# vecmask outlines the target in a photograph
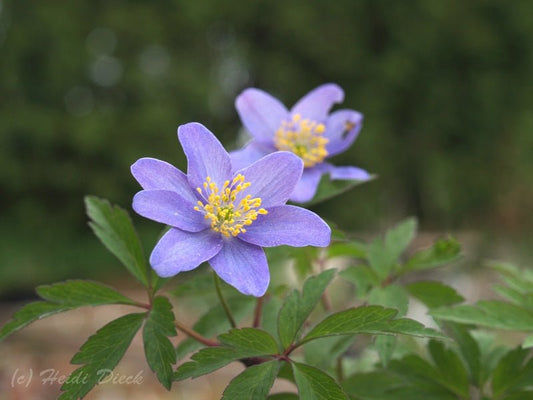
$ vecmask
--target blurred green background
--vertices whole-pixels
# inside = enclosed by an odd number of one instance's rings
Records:
[[[120,276],[121,268],[88,231],[82,198],[87,194],[99,195],[130,209],[131,199],[138,187],[129,173],[129,166],[141,156],[154,156],[183,168],[186,164],[176,137],[177,125],[196,120],[210,128],[230,148],[235,148],[240,124],[232,101],[241,90],[252,85],[272,93],[289,106],[308,91],[324,82],[337,82],[347,93],[342,107],[356,109],[365,114],[365,125],[352,149],[333,160],[338,164],[357,165],[379,175],[379,179],[314,208],[324,216],[351,232],[377,232],[407,215],[417,215],[424,231],[477,232],[488,238],[487,256],[498,242],[513,243],[511,258],[533,260],[533,23],[533,2],[489,0],[414,0],[407,2],[364,0],[207,1],[75,0],[0,0],[0,296],[8,298],[32,289],[33,285],[66,278]],[[161,226],[133,216],[150,249]]]

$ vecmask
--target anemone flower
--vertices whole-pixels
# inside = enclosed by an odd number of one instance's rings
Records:
[[[314,197],[322,175],[329,174],[331,179],[366,181],[370,179],[370,175],[362,169],[351,166],[334,166],[324,160],[346,150],[355,140],[362,126],[363,117],[361,113],[346,109],[338,110],[328,114],[332,105],[343,101],[344,92],[337,84],[323,84],[307,94],[294,105],[290,111],[278,100],[262,90],[251,88],[245,89],[236,99],[236,108],[243,124],[252,136],[252,140],[244,148],[230,153],[234,168],[242,168],[266,155],[280,150],[292,152],[302,159],[304,166],[303,174],[289,200],[301,203],[308,202]]]
[[[308,210],[285,204],[301,176],[303,167],[301,159],[288,152],[278,152],[271,154],[240,170],[232,169],[230,156],[212,133],[200,123],[189,123],[178,128],[178,137],[188,161],[187,175],[166,162],[151,158],[141,158],[131,166],[132,173],[143,189],[134,196],[133,207],[136,212],[145,217],[170,226],[151,253],[150,264],[159,276],[168,277],[193,269],[207,261],[220,278],[243,293],[259,297],[267,290],[270,278],[266,257],[262,247],[285,245],[298,247],[310,245],[322,247],[329,245],[331,232],[329,227],[319,216]]]

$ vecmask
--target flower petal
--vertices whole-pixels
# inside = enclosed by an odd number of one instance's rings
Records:
[[[274,152],[262,158],[246,168],[239,171],[244,176],[246,181],[251,183],[250,187],[243,192],[243,195],[251,195],[252,198],[259,197],[262,199],[261,207],[269,207],[284,204],[289,198],[301,176],[303,167],[303,163],[301,159],[292,153],[283,151],[284,152]]]
[[[325,121],[329,111],[333,104],[342,102],[344,98],[344,92],[338,85],[331,83],[330,83],[319,86],[307,94],[296,103],[291,110],[291,115],[299,114],[303,117],[318,121]]]
[[[349,180],[366,181],[371,178],[370,174],[366,171],[360,168],[351,166],[330,166],[329,172],[331,179],[336,180]]]
[[[316,214],[306,209],[299,207],[287,205],[282,205],[268,209],[268,214],[259,216],[250,226],[246,227],[246,232],[239,235],[239,238],[249,243],[264,247],[270,247],[282,245],[287,245],[295,247],[310,246],[324,247],[330,244],[331,231],[330,227]]]
[[[196,203],[196,195],[191,189],[185,174],[167,162],[152,158],[141,158],[134,163],[131,167],[132,174],[144,190],[167,190],[176,192],[183,197]]]
[[[223,185],[224,181],[231,178],[231,163],[229,155],[215,136],[205,127],[201,124],[197,123],[189,123],[178,127],[178,136],[188,161],[187,177],[190,184],[193,188],[201,187],[208,176],[220,187]]]
[[[294,190],[290,196],[290,200],[299,203],[304,203],[310,201],[314,197],[319,183],[324,171],[320,168],[321,164],[319,164],[314,167],[310,168],[305,168],[303,172],[300,180],[297,184]]]
[[[244,242],[237,238],[233,238],[225,241],[219,253],[210,260],[209,263],[222,280],[233,286],[242,293],[259,297],[265,293],[269,285],[270,277],[267,261],[264,251],[260,247]]]
[[[324,136],[329,139],[329,141],[326,146],[328,152],[328,156],[330,156],[343,152],[353,143],[362,127],[363,120],[363,116],[361,113],[351,110],[339,110],[332,113],[328,118],[326,124],[326,129]]]
[[[230,154],[232,165],[234,171],[242,169],[250,165],[261,158],[270,153],[276,151],[273,149],[268,149],[262,146],[255,141],[252,141],[242,148],[241,149],[230,152]]]
[[[133,203],[133,209],[140,215],[158,222],[182,229],[189,232],[197,232],[205,229],[209,226],[201,212],[194,210],[196,204],[184,198],[175,192],[166,190],[144,190],[139,192],[134,196]]]
[[[170,229],[158,242],[152,252],[150,258],[150,263],[158,275],[162,277],[169,277],[175,275],[180,272],[192,270],[204,262],[210,259],[218,253],[222,247],[222,240],[220,236],[209,229],[195,233],[187,232],[177,229]]]
[[[278,100],[269,94],[261,90],[254,88],[248,88],[241,93],[236,99],[235,104],[238,113],[243,124],[253,137],[261,143],[272,143],[275,133],[280,126],[283,120],[288,119],[289,113],[285,106]]]

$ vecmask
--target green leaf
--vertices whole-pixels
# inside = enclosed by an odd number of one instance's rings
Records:
[[[483,382],[481,373],[482,369],[481,364],[481,351],[479,346],[466,327],[462,325],[449,322],[445,324],[446,330],[452,339],[454,339],[460,351],[460,354],[466,363],[470,374],[470,379],[473,384],[479,387],[483,386]]]
[[[110,252],[111,252],[120,260],[130,273],[146,287],[148,287],[148,273],[149,269],[143,253],[142,247],[132,222],[127,212],[123,209],[117,206],[113,206],[106,200],[91,196],[85,198],[87,213],[91,220],[89,224],[95,234]]]
[[[335,380],[330,376],[324,372],[314,367],[304,364],[293,362],[292,367],[300,399],[313,400],[348,400],[348,396],[344,392]]]
[[[172,306],[166,297],[156,297],[153,301],[151,309],[143,329],[143,340],[146,359],[152,371],[156,372],[158,378],[165,388],[170,390],[173,374],[173,366],[176,362],[176,353],[173,345],[168,338],[178,335],[174,323],[174,314],[172,311]]]
[[[193,330],[205,337],[213,337],[219,333],[225,331],[231,327],[223,308],[222,305],[219,304],[206,312],[193,326]],[[238,296],[227,299],[228,305],[232,312],[234,319],[238,322],[247,315],[252,309],[256,298],[249,296]],[[189,353],[203,346],[192,338],[186,338],[178,346],[176,351],[178,358],[182,358]],[[212,275],[211,278],[211,289],[212,287]]]
[[[390,308],[394,308],[398,310],[398,316],[402,316],[407,313],[409,302],[409,298],[407,292],[402,286],[395,284],[391,284],[384,287],[378,286],[373,288],[368,295],[368,304],[373,305],[379,305]]]
[[[49,301],[39,301],[28,304],[23,307],[14,314],[13,319],[3,326],[0,332],[0,340],[20,329],[37,320],[62,312],[83,306],[109,304],[135,304],[134,301],[120,294],[110,287],[96,282],[79,280],[73,280],[49,285],[39,286],[36,290],[39,295],[44,299]]]
[[[427,269],[437,267],[457,261],[460,257],[461,248],[459,242],[455,239],[451,237],[437,240],[430,248],[421,250],[417,252],[408,260],[403,269],[405,271],[411,271]]]
[[[434,318],[444,320],[468,324],[474,324],[499,329],[514,330],[533,331],[533,312],[512,304],[500,301],[492,300],[488,301],[480,301],[473,305],[461,305],[450,308],[431,309],[430,313]]]
[[[182,364],[174,374],[174,380],[182,380],[188,378],[194,378],[209,373],[226,365],[233,361],[247,358],[273,355],[278,353],[278,348],[276,342],[268,333],[258,329],[252,328],[245,328],[241,329],[233,329],[228,332],[219,336],[219,340],[225,346],[204,348],[191,356],[192,361]]]
[[[342,256],[346,256],[363,259],[367,257],[367,245],[354,239],[346,242],[337,242],[330,245],[327,249],[327,257],[330,258]]]
[[[456,304],[464,301],[464,298],[457,293],[454,289],[440,282],[432,281],[421,281],[413,283],[407,285],[406,288],[411,295],[419,300],[426,305],[429,309]]]
[[[85,364],[84,366],[75,370],[61,388],[63,392],[58,400],[75,400],[84,397],[93,387],[104,379],[115,367],[122,358],[136,333],[140,328],[145,317],[146,313],[138,313],[136,314],[129,314],[119,318],[109,323],[100,329],[83,344],[79,352],[72,358],[71,363],[76,364]]]
[[[531,382],[533,382],[533,359],[527,357],[531,352],[521,348],[517,348],[511,351],[502,358],[494,371],[492,381],[492,390],[495,398],[514,391],[523,389],[527,386],[531,386]]]
[[[380,306],[361,306],[363,307],[354,308],[339,312],[331,315],[318,324],[302,339],[301,343],[321,337],[339,335],[363,333],[370,334],[402,334],[423,337],[431,337],[441,339],[446,338],[444,335],[430,328],[426,328],[418,322],[407,318],[393,319],[396,315],[397,311],[393,309],[384,308]]]
[[[533,310],[533,292],[529,293],[524,293],[511,287],[497,285],[493,285],[493,290],[502,297],[512,303],[518,306],[523,307],[529,310]]]
[[[222,400],[232,400],[236,399],[243,400],[264,400],[267,398],[269,391],[273,384],[279,369],[279,363],[277,360],[271,361],[252,366],[233,379],[224,391]]]
[[[365,298],[369,291],[375,286],[380,285],[380,279],[376,273],[369,267],[365,265],[358,265],[356,266],[351,266],[340,272],[339,274],[342,278],[355,285],[357,290],[356,295],[359,298]]]
[[[0,340],[4,339],[5,337],[35,321],[61,312],[71,310],[74,306],[63,304],[55,304],[47,302],[39,301],[37,302],[30,303],[24,306],[14,314],[12,320],[5,324],[0,331]]]
[[[464,397],[468,397],[469,389],[469,381],[467,372],[464,365],[456,353],[449,349],[446,349],[442,343],[437,341],[431,340],[429,343],[428,348],[437,370],[439,372],[441,382],[449,389],[460,396]]]
[[[294,259],[294,268],[297,275],[299,279],[303,281],[307,277],[312,274],[313,270],[313,261],[317,258],[318,254],[318,248],[312,247],[304,247],[300,248],[294,248],[292,255]]]
[[[376,239],[372,242],[368,248],[368,258],[370,265],[383,281],[388,276],[397,264],[398,259],[405,250],[414,237],[417,225],[416,219],[410,218],[403,221],[395,227],[389,230],[386,234],[384,240]]]
[[[405,386],[406,384],[405,380],[401,377],[394,374],[386,370],[381,371],[375,371],[367,373],[359,373],[351,376],[342,382],[342,386],[347,393],[358,399],[380,399],[392,390]]]
[[[278,347],[276,341],[270,334],[262,330],[254,328],[243,328],[241,329],[233,329],[226,333],[219,335],[218,337],[221,343],[227,346],[233,347],[243,352],[249,353],[253,353],[257,355],[273,355],[278,353]]]
[[[295,340],[302,326],[320,299],[324,291],[334,276],[335,270],[331,269],[323,272],[317,276],[309,278],[305,283],[302,291],[302,295],[295,290],[288,296],[280,310],[278,318],[278,334],[282,345],[286,348]]]
[[[331,180],[328,175],[323,175],[320,181],[315,195],[313,199],[305,204],[307,206],[316,204],[324,201],[339,195],[361,184],[369,181],[375,179],[378,175],[371,175],[369,179],[365,181],[343,180]]]
[[[299,400],[299,396],[298,395],[293,393],[289,393],[283,392],[284,393],[279,393],[273,394],[267,397],[268,400]]]
[[[261,320],[260,327],[267,332],[273,336],[277,336],[277,317],[282,304],[281,300],[276,296],[271,296],[263,300],[263,304],[261,316]]]
[[[397,339],[395,336],[388,336],[380,335],[375,338],[374,342],[374,346],[376,349],[380,358],[380,360],[384,367],[386,367],[391,359],[393,354],[396,347]]]
[[[51,302],[70,305],[77,307],[89,305],[118,304],[125,304],[134,305],[136,302],[124,296],[112,288],[103,284],[97,282],[81,280],[68,280],[68,281],[47,285],[39,286],[36,290],[40,297]]]

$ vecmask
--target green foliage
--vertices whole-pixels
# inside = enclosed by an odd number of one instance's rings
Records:
[[[139,313],[135,314],[129,314],[119,318],[109,323],[92,335],[82,347],[78,353],[72,358],[71,363],[76,364],[84,364],[83,366],[74,371],[61,388],[63,392],[59,398],[61,400],[76,400],[85,396],[93,387],[104,379],[114,368],[122,358],[130,344],[134,336],[140,328],[145,317],[145,313]]]
[[[232,329],[227,333],[219,336],[220,341],[225,346],[217,347],[211,347],[205,348],[196,353],[191,357],[192,361],[187,362],[181,365],[174,375],[174,380],[180,380],[197,377],[211,372],[224,366],[233,361],[246,358],[265,356],[269,356],[278,353],[277,345],[273,338],[266,332],[252,328],[245,328],[243,329]]]
[[[118,206],[112,206],[108,201],[92,196],[87,196],[85,200],[88,215],[91,219],[90,225],[93,231],[106,247],[111,252],[120,260],[130,273],[146,287],[149,285],[148,278],[148,266],[143,253],[142,247],[130,218],[127,212]]]
[[[449,308],[442,308],[434,309],[429,313],[436,319],[468,324],[475,324],[491,328],[524,331],[533,331],[533,312],[523,308],[506,302],[494,300],[482,300],[473,305],[460,305]]]
[[[302,340],[304,342],[318,338],[335,335],[358,334],[401,334],[424,337],[432,337],[442,339],[446,337],[442,334],[430,328],[426,328],[421,324],[416,321],[406,318],[394,319],[398,311],[392,309],[384,308],[380,306],[361,306],[363,307],[354,308],[332,314],[314,327]]]
[[[294,376],[298,389],[300,399],[319,400],[348,400],[348,397],[332,377],[318,369],[308,365],[294,362],[292,365]]]
[[[96,282],[77,280],[72,280],[51,285],[39,286],[36,290],[37,294],[47,302],[39,301],[28,304],[14,314],[13,320],[4,325],[0,331],[0,339],[1,339],[37,320],[65,311],[84,306],[93,306],[107,304],[128,304],[132,305],[136,303],[108,286]]]
[[[18,330],[39,319],[72,309],[71,305],[50,303],[39,301],[38,302],[34,302],[27,305],[22,308],[15,313],[12,320],[3,326],[0,332],[0,339],[3,339],[7,336]]]
[[[143,341],[146,358],[151,369],[156,372],[159,380],[166,388],[170,390],[173,373],[172,367],[176,362],[176,353],[173,346],[168,337],[176,336],[177,333],[174,324],[174,315],[172,311],[172,306],[166,297],[156,297],[153,301],[152,307],[146,320],[143,330]]]
[[[225,390],[223,395],[222,400],[231,400],[235,399],[250,400],[263,400],[267,398],[269,391],[273,384],[279,369],[279,361],[275,360],[249,367],[239,375],[232,380]]]
[[[39,286],[36,290],[37,294],[42,298],[50,302],[70,305],[76,307],[91,305],[93,306],[107,304],[120,304],[135,305],[135,302],[121,294],[114,289],[97,282],[78,280],[69,280],[69,281],[48,285]]]
[[[410,294],[422,302],[429,308],[433,308],[455,304],[464,301],[464,298],[457,293],[454,289],[440,282],[432,281],[420,281],[407,285],[406,287]]]
[[[296,291],[291,292],[285,301],[279,312],[278,321],[278,332],[282,347],[287,348],[295,339],[303,324],[317,304],[327,286],[333,278],[336,270],[328,270],[323,272],[318,276],[309,278],[305,283],[301,294]]]
[[[407,271],[422,270],[436,267],[454,262],[460,258],[460,252],[461,248],[457,240],[453,238],[447,238],[445,239],[438,239],[432,246],[427,249],[421,250],[415,253],[406,263],[404,269]]]
[[[517,348],[504,356],[495,368],[492,379],[492,390],[495,398],[503,398],[504,395],[512,395],[513,393],[528,387],[532,389],[533,375],[533,359],[529,358],[530,352],[523,349]],[[529,395],[533,394],[532,390]]]

